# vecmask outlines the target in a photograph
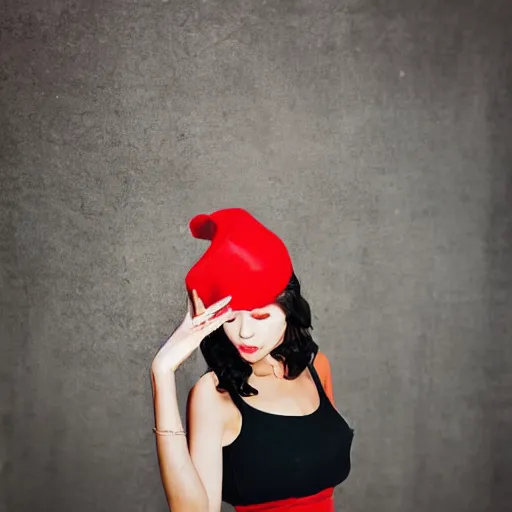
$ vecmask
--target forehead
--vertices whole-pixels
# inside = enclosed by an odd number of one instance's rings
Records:
[[[269,312],[274,309],[280,309],[278,305],[274,303],[269,303],[271,304],[267,304],[260,307],[255,308],[251,310],[234,310],[237,311],[242,312],[253,313],[265,311],[269,311]]]

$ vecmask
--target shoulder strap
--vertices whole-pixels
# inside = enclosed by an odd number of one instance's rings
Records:
[[[319,376],[314,365],[313,360],[307,365],[310,372],[316,385],[317,389],[322,400],[327,397],[326,396],[325,391],[322,384]]]
[[[229,386],[228,391],[230,395],[232,400],[237,408],[239,409],[242,414],[244,413],[246,409],[246,405],[244,401],[238,393],[233,387]]]

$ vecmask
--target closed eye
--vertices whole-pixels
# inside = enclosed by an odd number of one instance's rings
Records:
[[[253,313],[251,316],[256,319],[258,320],[262,320],[267,318],[271,316],[270,315],[269,313]]]

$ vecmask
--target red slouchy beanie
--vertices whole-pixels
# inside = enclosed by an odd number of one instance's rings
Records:
[[[240,208],[230,208],[216,211],[210,214],[200,214],[191,219],[189,226],[193,236],[198,239],[211,240],[211,244],[204,254],[190,270],[185,278],[186,288],[190,294],[194,288],[206,307],[229,295],[233,298],[229,305],[234,310],[251,310],[273,303],[278,295],[285,289],[292,275],[293,270],[291,258],[283,241],[245,210]]]

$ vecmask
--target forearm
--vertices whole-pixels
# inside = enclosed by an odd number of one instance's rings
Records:
[[[188,448],[187,440],[184,435],[172,435],[166,436],[156,435],[157,450],[162,481],[169,505],[172,512],[204,512],[208,510],[208,497],[203,484],[193,464]],[[183,429],[178,406],[175,377],[174,372],[170,371],[164,373],[151,371],[152,378],[156,428],[160,430],[169,430],[178,431]]]

